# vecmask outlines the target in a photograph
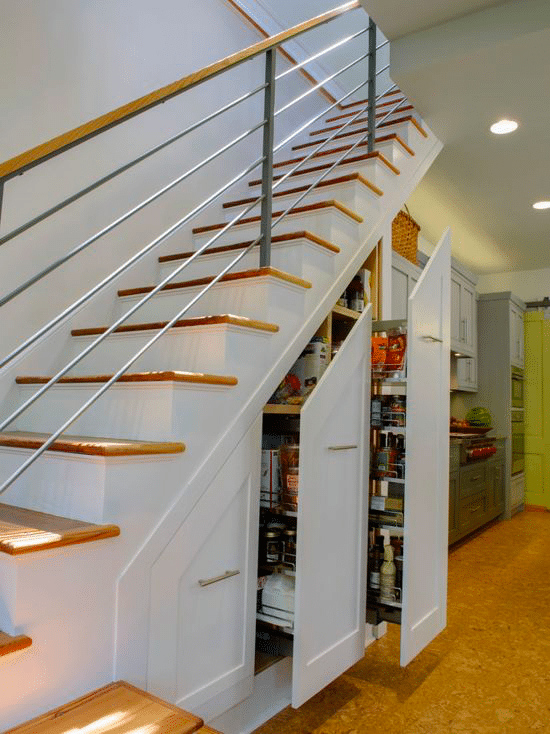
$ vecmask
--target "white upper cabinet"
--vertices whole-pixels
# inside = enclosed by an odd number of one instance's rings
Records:
[[[466,271],[454,260],[451,272],[451,283],[450,287],[451,297],[451,327],[450,331],[451,347],[453,351],[473,357],[477,356],[477,300],[474,276],[465,275]]]
[[[405,490],[403,596],[401,631],[401,665],[407,665],[446,625],[449,459],[449,358],[450,336],[449,331],[450,297],[449,280],[451,235],[447,230],[429,261],[409,302],[408,334],[407,417],[406,441],[407,457]]]
[[[363,656],[365,639],[368,483],[369,467],[370,365],[371,311],[370,306],[359,319],[302,409],[300,415],[299,499],[297,525],[297,556],[292,691],[292,706],[300,706]]]
[[[510,349],[511,365],[521,368],[524,368],[524,329],[523,310],[511,301],[510,306]]]
[[[416,266],[393,250],[392,252],[392,319],[406,320],[408,316],[408,300],[419,278],[422,271],[420,267]]]

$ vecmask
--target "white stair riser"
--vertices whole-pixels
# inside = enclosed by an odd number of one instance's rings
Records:
[[[189,431],[189,425],[193,425],[192,440],[207,436],[212,414],[217,416],[220,422],[225,422],[236,409],[235,402],[239,395],[238,387],[161,382],[157,383],[118,383],[112,386],[69,427],[68,434],[155,441],[186,441]],[[51,388],[21,415],[12,430],[44,432],[49,433],[56,429],[70,417],[102,387],[101,383],[90,385],[62,385]],[[38,386],[20,386],[20,403],[29,398],[38,391]]]
[[[359,214],[366,220],[372,219],[379,210],[381,197],[362,183],[355,181],[341,183],[314,189],[300,202],[300,206],[332,199],[337,200],[353,211]],[[298,196],[303,195],[294,193],[286,196],[278,196],[274,198],[273,205],[278,210],[284,210],[295,201]],[[237,205],[224,210],[226,221],[229,221],[244,209],[244,205]],[[252,209],[251,216],[259,214],[260,210],[259,206]],[[292,187],[282,185],[281,189]]]
[[[167,487],[183,472],[177,458],[184,458],[186,454],[119,457],[89,456],[50,451],[41,456],[2,494],[3,502],[21,507],[94,523],[114,522],[121,523],[132,511],[136,512],[145,499],[138,492],[163,493],[165,479]],[[32,454],[31,450],[16,449],[1,447],[0,452],[0,477],[7,478]],[[162,487],[158,486],[160,476],[164,475]],[[131,499],[135,491],[135,500]]]
[[[219,283],[213,286],[193,304],[181,318],[229,313],[253,319],[266,321],[268,318],[277,322],[289,310],[296,313],[303,313],[304,305],[304,288],[270,276],[257,277]],[[126,323],[138,323],[164,321],[172,318],[204,290],[205,285],[158,292],[129,318]],[[118,299],[115,317],[120,317],[143,298],[143,296],[127,296]]]
[[[400,109],[392,113],[385,117],[390,111],[392,106],[388,106],[377,111],[377,114],[383,111],[383,116],[377,116],[376,123],[387,122],[392,122],[403,117],[412,115],[421,124],[421,119],[417,114],[415,110],[406,110]],[[357,123],[353,122],[341,132],[347,132],[351,130],[355,127],[366,127],[367,123],[366,120],[367,114],[365,110],[357,119],[366,118],[363,122]],[[336,125],[344,125],[352,116],[350,113],[350,117],[342,118],[338,120],[327,121],[322,125],[321,130]],[[313,140],[322,137],[328,137],[336,131],[331,129],[331,131],[322,133],[316,132],[309,136],[307,140]]]
[[[359,173],[383,191],[387,191],[395,182],[395,173],[384,164],[375,158],[340,164],[327,173],[326,178],[344,175],[355,172]],[[301,174],[299,168],[296,175],[290,176],[281,183],[280,188],[288,188],[305,185],[309,185],[316,181],[326,170],[320,170],[309,173]],[[334,155],[317,158],[312,158],[302,165],[306,169],[322,165],[334,163],[343,153],[339,153]],[[298,164],[294,163],[273,170],[275,176],[283,175]],[[351,157],[367,154],[365,150],[360,149],[351,153]],[[250,188],[252,195],[259,193],[261,187],[257,185]]]
[[[338,246],[343,250],[347,247],[355,246],[358,223],[337,209],[330,207],[286,216],[272,231],[275,235],[305,230],[310,232]],[[234,226],[220,237],[216,242],[217,246],[256,240],[259,235],[259,221],[247,224]],[[193,236],[195,249],[199,249],[211,239],[215,232],[200,233]]]
[[[334,259],[337,254],[319,246],[306,239],[298,239],[290,241],[272,243],[272,266],[278,269],[313,282],[320,274],[332,274],[334,270]],[[205,277],[222,271],[238,255],[237,251],[201,255],[175,277],[190,279]],[[239,261],[238,270],[259,268],[259,248],[250,251]],[[177,267],[183,261],[174,261],[159,264],[160,275],[159,281],[165,277]]]
[[[200,326],[188,328],[173,329],[159,339],[130,368],[135,372],[167,369],[196,371],[219,374],[242,374],[243,354],[263,354],[266,350],[266,342],[274,335],[270,332],[252,330],[232,325],[219,324],[214,326]],[[111,373],[117,370],[151,339],[156,332],[147,331],[112,335],[108,337],[95,348],[92,353],[75,366],[70,372],[76,375]],[[92,342],[94,338],[85,336],[73,338],[70,350],[63,363],[67,362],[70,357],[74,357]]]

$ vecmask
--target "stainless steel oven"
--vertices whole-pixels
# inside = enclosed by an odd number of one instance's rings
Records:
[[[511,475],[520,473],[524,471],[525,462],[524,455],[524,411],[516,409],[511,411],[511,442],[512,446],[511,467]]]
[[[512,366],[511,371],[511,404],[513,408],[524,408],[524,372],[522,369]]]

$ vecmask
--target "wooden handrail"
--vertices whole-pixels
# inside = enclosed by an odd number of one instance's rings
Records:
[[[0,180],[21,173],[45,159],[94,136],[109,128],[119,124],[189,89],[273,48],[354,9],[361,7],[359,0],[351,1],[253,45],[205,67],[172,83],[98,117],[10,159],[0,164]]]

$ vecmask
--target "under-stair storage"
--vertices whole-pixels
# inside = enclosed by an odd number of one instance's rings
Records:
[[[270,459],[280,457],[280,486],[269,492],[269,477],[263,477],[260,514],[261,523],[258,570],[259,580],[257,638],[262,660],[269,651],[278,657],[292,655],[292,705],[297,708],[361,657],[364,650],[365,632],[366,531],[368,456],[368,411],[370,348],[370,308],[362,314],[337,306],[319,330],[328,332],[327,342],[342,343],[323,375],[302,405],[268,404],[264,412],[263,431],[264,475],[268,473]]]
[[[373,322],[371,432],[371,472],[369,506],[369,577],[367,601],[367,620],[374,624],[384,621],[401,624],[401,665],[407,665],[446,625],[446,555],[448,512],[448,438],[445,407],[448,403],[449,378],[448,374],[450,237],[447,233],[426,266],[408,301],[408,320]]]

